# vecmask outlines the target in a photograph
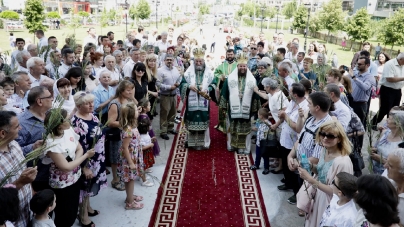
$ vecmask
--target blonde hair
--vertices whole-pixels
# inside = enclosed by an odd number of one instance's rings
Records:
[[[137,108],[136,104],[132,102],[129,102],[121,106],[119,121],[120,128],[123,130],[125,130],[129,128],[130,127],[137,127],[137,121],[136,116]]]
[[[320,144],[322,143],[321,140],[319,133],[324,132],[331,133],[337,136],[340,141],[337,145],[338,148],[342,155],[343,156],[349,155],[351,153],[352,147],[343,127],[337,120],[332,120],[324,123],[320,126],[316,134],[316,142]]]
[[[74,96],[73,96],[76,107],[80,106],[81,105],[89,102],[93,102],[95,100],[95,96],[93,94],[82,91],[78,91],[80,92],[76,92]]]
[[[156,78],[157,80],[157,58],[155,54],[148,54],[146,57],[145,68],[146,66],[146,71],[148,78],[148,82],[150,82],[152,81],[152,77]],[[149,68],[148,63],[150,60],[154,60],[152,59],[156,60],[156,65],[153,69]]]

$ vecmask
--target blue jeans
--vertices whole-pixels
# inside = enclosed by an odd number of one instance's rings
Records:
[[[263,156],[262,158],[261,154],[260,147],[256,145],[256,155],[255,164],[253,164],[257,167],[259,167],[260,166],[261,158],[265,159],[264,160],[264,169],[269,169],[269,157],[268,157]]]

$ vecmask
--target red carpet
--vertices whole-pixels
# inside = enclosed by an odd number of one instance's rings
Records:
[[[211,145],[209,150],[201,151],[189,150],[185,148],[186,135],[183,129],[174,139],[163,178],[163,187],[159,189],[158,195],[150,222],[149,227],[173,226],[184,227],[194,227],[203,226],[224,227],[233,226],[237,227],[246,226],[255,226],[266,227],[270,226],[256,173],[249,170],[252,161],[251,156],[238,155],[232,152],[228,152],[226,148],[226,136],[212,127],[218,123],[218,107],[211,101],[211,122],[210,127]]]

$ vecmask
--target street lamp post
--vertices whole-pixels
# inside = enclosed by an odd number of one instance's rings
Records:
[[[126,34],[125,32],[126,36],[128,34],[127,30],[128,30],[127,26],[128,28],[128,21],[127,20],[129,12],[128,4],[127,0],[125,0],[126,12],[126,17],[125,15],[126,24],[125,22],[126,26]]]
[[[263,26],[264,14],[265,6],[262,6],[261,9],[262,13],[261,24],[261,34],[263,31],[262,30]]]
[[[158,0],[154,0],[151,2],[156,4],[156,10],[155,14],[156,12],[156,17],[155,21],[156,25],[156,29],[158,29],[158,8],[160,1]]]
[[[279,8],[279,6],[276,6],[277,11],[277,15],[276,26],[276,33],[278,33],[277,28],[278,30],[278,18],[279,12],[278,14]]]
[[[309,8],[308,6],[308,16],[306,24],[306,28],[304,34],[305,37],[304,48],[305,53],[307,49],[306,50],[307,46],[307,36],[309,23],[310,15],[311,9],[310,11],[311,5],[311,3]]]

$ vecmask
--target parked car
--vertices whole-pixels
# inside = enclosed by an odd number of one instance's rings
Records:
[[[223,32],[226,33],[233,33],[233,27],[230,25],[225,25],[223,28]]]
[[[24,26],[22,22],[6,22],[7,29],[11,30],[24,29]]]
[[[116,24],[116,22],[114,21],[108,21],[108,25],[111,26],[115,26]]]

